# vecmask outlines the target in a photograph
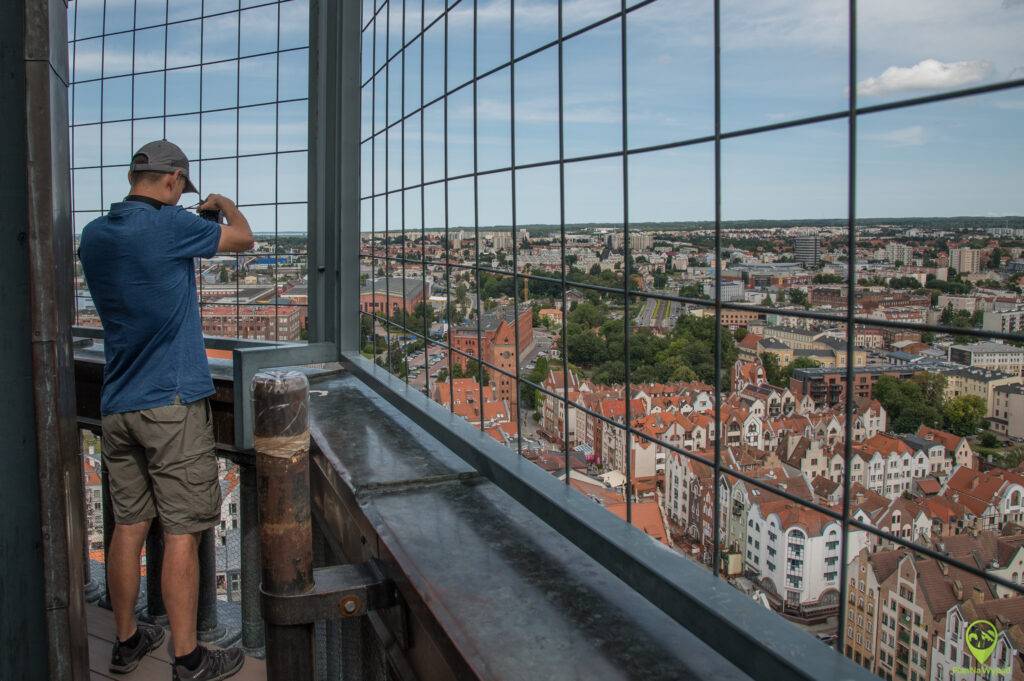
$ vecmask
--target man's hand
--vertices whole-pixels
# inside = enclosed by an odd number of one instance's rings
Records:
[[[237,208],[235,204],[231,199],[219,194],[211,194],[196,208],[199,210],[218,210],[226,213],[229,208],[233,209]]]
[[[218,247],[218,252],[241,252],[251,249],[254,243],[254,239],[248,222],[232,200],[220,194],[211,194],[198,206],[198,210],[218,210],[222,212],[228,223],[221,225],[221,234]]]

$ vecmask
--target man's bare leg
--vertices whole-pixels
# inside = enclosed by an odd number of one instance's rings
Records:
[[[173,534],[165,533],[164,559],[161,580],[163,597],[169,620],[172,636],[175,656],[182,657],[192,652],[197,644],[196,634],[198,599],[198,546],[200,534]]]
[[[132,637],[136,630],[135,606],[137,601],[140,581],[140,555],[150,524],[149,519],[141,522],[130,524],[116,524],[106,558],[107,565],[108,590],[115,619],[118,639],[125,642]]]

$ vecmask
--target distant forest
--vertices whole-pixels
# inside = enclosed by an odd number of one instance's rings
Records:
[[[977,231],[997,227],[1024,228],[1024,216],[981,217],[977,216],[947,217],[864,218],[855,220],[858,226],[867,227],[892,226],[906,228],[920,227],[950,230]],[[721,221],[724,229],[766,229],[796,227],[844,227],[847,223],[845,218],[831,219],[759,220],[741,220]],[[714,229],[714,221],[670,221],[666,222],[630,222],[630,230],[659,231],[692,231]],[[621,228],[621,223],[574,223],[565,225],[568,230],[575,231]],[[560,232],[560,225],[540,224],[519,224],[516,229],[526,229],[537,236]],[[512,229],[509,225],[481,225],[480,229],[486,231]],[[450,230],[473,230],[472,226],[449,226]],[[428,228],[427,232],[438,232],[444,229]],[[409,233],[420,230],[413,228],[406,228]]]

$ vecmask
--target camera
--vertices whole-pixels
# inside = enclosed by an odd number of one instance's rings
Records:
[[[204,219],[220,224],[224,223],[224,211],[209,209],[197,211],[198,215]]]

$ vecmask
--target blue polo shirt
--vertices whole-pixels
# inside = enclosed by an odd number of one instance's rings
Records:
[[[155,201],[132,198],[111,205],[109,212],[84,226],[78,252],[89,289],[104,330],[105,367],[101,403],[102,415],[134,411],[172,404],[178,397],[183,404],[210,396],[214,390],[204,346],[195,280],[194,257],[211,257],[216,253],[222,228],[178,206],[164,206]]]

